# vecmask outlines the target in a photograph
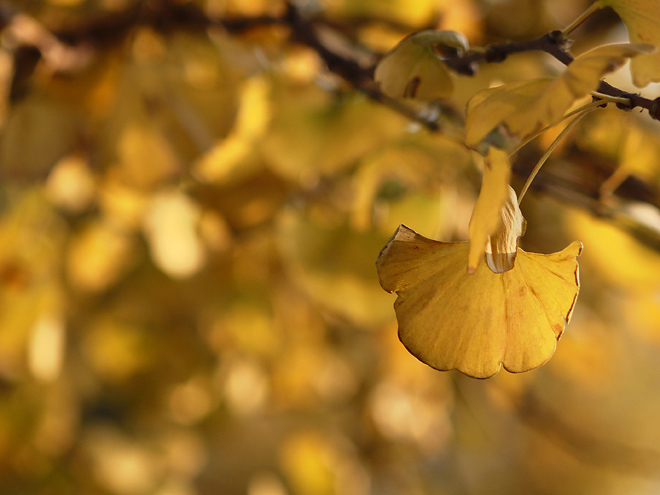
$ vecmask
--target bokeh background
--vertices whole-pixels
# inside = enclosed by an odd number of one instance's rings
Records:
[[[407,33],[429,27],[460,30],[475,45],[533,38],[569,24],[590,2],[567,0],[315,0],[295,2],[296,23],[281,0],[1,0],[0,18],[0,494],[12,495],[265,495],[654,494],[660,491],[660,125],[644,114],[605,109],[589,116],[558,148],[521,206],[529,224],[522,248],[552,253],[578,238],[585,246],[580,262],[582,289],[573,318],[549,364],[520,376],[503,372],[486,382],[432,370],[407,353],[397,339],[392,295],[380,289],[374,265],[378,253],[400,222],[436,240],[463,240],[480,183],[480,164],[460,140],[466,99],[489,85],[555,73],[562,67],[545,55],[528,52],[480,69],[475,77],[457,76],[454,98],[429,105],[383,101],[361,75],[338,77],[346,60],[366,69]],[[605,9],[574,33],[574,54],[604,42],[626,40],[626,32],[614,13]],[[521,152],[514,165],[516,189],[557,132],[550,132]],[[625,69],[608,79],[623,89],[632,89]],[[340,57],[332,72],[327,69],[320,46]]]

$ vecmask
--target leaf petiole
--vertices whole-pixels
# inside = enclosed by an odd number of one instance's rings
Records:
[[[589,16],[602,7],[599,1],[595,1],[591,6],[565,28],[562,31],[562,37],[564,38],[567,36],[584,22]]]
[[[601,104],[609,103],[613,103],[623,105],[627,107],[632,107],[632,104],[630,98],[622,97],[618,97],[609,95],[595,91],[590,94],[595,98],[601,100]]]
[[[520,205],[524,196],[531,184],[543,165],[547,160],[556,147],[566,134],[586,115],[598,107],[591,104],[596,102],[591,102],[593,103],[585,106],[579,114],[570,122],[568,124],[554,140],[535,166],[524,185],[518,197],[518,204]],[[583,109],[591,105],[592,105],[591,108]]]
[[[536,132],[527,137],[520,143],[509,153],[509,157],[511,157],[525,146],[551,128],[568,119],[582,112],[585,112],[608,103],[609,101],[595,100],[576,109],[566,114],[556,123],[542,128]],[[630,100],[624,99],[628,102]]]

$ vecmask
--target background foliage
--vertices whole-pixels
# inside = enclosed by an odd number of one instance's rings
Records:
[[[568,24],[590,2],[513,0],[333,0],[298,2],[297,22],[283,2],[246,0],[18,0],[1,2],[0,108],[0,494],[248,495],[581,493],[657,493],[660,470],[660,366],[660,248],[658,123],[643,114],[610,108],[589,115],[554,154],[522,205],[529,227],[522,248],[550,253],[579,238],[586,246],[580,261],[582,289],[574,317],[549,364],[521,376],[502,372],[489,382],[431,370],[409,355],[397,341],[392,296],[379,288],[374,263],[379,251],[400,222],[436,239],[464,241],[481,174],[457,133],[468,97],[489,85],[555,73],[561,66],[543,53],[518,54],[499,64],[484,64],[474,77],[455,75],[456,95],[441,105],[416,106],[383,100],[364,80],[371,63],[408,33],[428,27],[461,31],[473,45],[533,38]],[[605,9],[574,33],[574,54],[604,42],[628,39],[615,13]],[[519,154],[514,169],[517,189],[554,136],[545,136]],[[618,87],[635,91],[625,70],[607,78]],[[325,48],[338,57],[330,72]]]

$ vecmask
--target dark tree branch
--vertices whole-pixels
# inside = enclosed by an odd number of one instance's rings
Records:
[[[575,59],[562,47],[567,41],[561,37],[561,31],[553,31],[537,39],[489,46],[484,52],[470,53],[461,57],[445,60],[446,65],[459,73],[471,75],[474,71],[474,66],[477,62],[496,63],[504,61],[511,54],[533,51],[541,51],[547,53],[564,65],[568,65]],[[630,101],[630,105],[618,104],[620,108],[629,110],[638,107],[648,110],[651,117],[660,121],[660,100],[651,100],[636,93],[627,92],[613,86],[601,80],[598,92],[612,97],[625,98]]]
[[[534,51],[542,51],[547,53],[566,65],[572,62],[573,57],[561,47],[560,31],[554,31],[537,39],[524,41],[506,43],[487,47],[484,51],[474,52],[469,52],[463,56],[459,56],[445,60],[447,66],[459,73],[470,75],[474,73],[476,63],[480,62],[493,63],[503,62],[512,54]]]

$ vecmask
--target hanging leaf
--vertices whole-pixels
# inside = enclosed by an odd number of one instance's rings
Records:
[[[610,6],[619,16],[628,29],[630,41],[648,43],[660,47],[660,12],[657,2],[649,0],[598,0],[601,6]],[[639,87],[645,87],[651,82],[660,82],[660,50],[652,53],[643,54],[631,61],[631,72],[634,84]]]
[[[624,64],[626,60],[654,50],[652,45],[638,43],[634,44],[620,44],[600,46],[577,57],[566,69],[562,75],[556,78],[540,78],[506,85],[486,90],[477,94],[468,102],[466,124],[466,145],[475,146],[500,124],[504,124],[511,133],[522,137],[530,134],[541,127],[558,123],[573,103],[597,89],[603,76],[617,69]]]
[[[577,257],[583,247],[577,240],[560,252],[548,255],[528,253],[518,248],[515,267],[498,275],[482,263],[472,276],[463,269],[468,258],[468,244],[463,242],[448,243],[427,239],[402,224],[380,254],[377,265],[381,285],[387,292],[396,292],[398,297],[394,305],[399,326],[399,338],[408,350],[421,361],[438,370],[456,369],[474,378],[487,378],[497,373],[502,366],[510,372],[524,372],[544,364],[552,355],[566,324],[570,319],[579,290]]]
[[[375,69],[374,78],[380,85],[383,93],[394,98],[414,98],[428,100],[439,98],[447,98],[453,91],[453,84],[447,68],[433,47],[443,47],[462,53],[466,51],[468,47],[467,41],[461,34],[454,31],[443,31],[425,30],[413,34],[405,38],[383,57]]]
[[[469,248],[469,260],[468,269],[470,273],[474,273],[485,253],[490,247],[490,236],[497,230],[501,223],[501,214],[505,202],[509,194],[510,165],[508,159],[507,153],[491,146],[484,163],[484,174],[482,187],[470,221],[469,232],[470,243]],[[512,261],[508,269],[513,266]],[[516,245],[514,245],[514,254]]]

